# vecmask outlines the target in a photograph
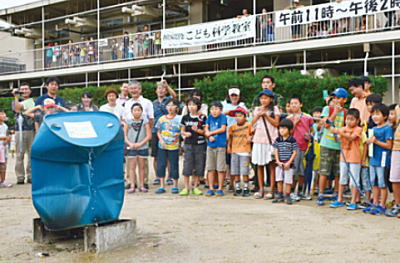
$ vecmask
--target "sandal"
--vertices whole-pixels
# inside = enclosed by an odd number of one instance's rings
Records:
[[[139,189],[139,192],[147,193],[148,191],[148,189],[147,189],[143,187]]]
[[[264,196],[264,192],[260,191],[258,193],[257,191],[254,195],[254,198],[257,199],[262,199]]]
[[[127,191],[127,193],[134,193],[135,192],[135,188],[129,188]]]

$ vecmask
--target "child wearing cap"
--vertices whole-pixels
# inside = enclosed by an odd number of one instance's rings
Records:
[[[320,144],[320,166],[319,187],[319,191],[317,203],[319,205],[324,205],[324,198],[323,194],[327,183],[328,176],[333,175],[335,179],[335,191],[334,195],[337,195],[339,185],[340,167],[339,169],[340,159],[340,143],[329,129],[329,125],[327,124],[323,131]],[[340,128],[344,126],[345,122],[345,117],[347,110],[343,108],[347,100],[348,94],[344,88],[337,88],[331,95],[333,99],[333,106],[325,106],[321,115],[325,122],[332,122],[336,128]]]
[[[284,201],[288,204],[292,204],[291,193],[291,186],[293,182],[294,164],[295,159],[297,154],[299,150],[298,145],[295,138],[290,135],[293,129],[293,122],[289,119],[285,119],[280,122],[279,127],[279,137],[275,141],[273,145],[275,157],[277,165],[275,169],[276,169],[276,180],[278,188],[278,192],[273,201],[273,203]],[[285,193],[285,200],[283,195],[283,182],[286,186]]]
[[[311,116],[307,114],[302,112],[302,106],[303,106],[301,98],[298,96],[292,96],[289,101],[292,113],[287,118],[293,122],[293,136],[296,140],[299,148],[299,150],[294,161],[294,180],[292,185],[293,191],[292,199],[299,202],[300,198],[304,198],[303,194],[304,176],[304,167],[303,160],[310,140],[310,136],[312,132],[312,126],[314,122]],[[296,196],[295,192],[296,184],[298,181],[298,193]]]
[[[253,164],[258,165],[257,172],[259,191],[253,196],[257,199],[264,198],[264,170],[265,166],[268,166],[270,170],[271,188],[271,194],[266,197],[273,198],[273,193],[275,185],[275,169],[273,161],[273,156],[274,152],[272,146],[275,140],[278,136],[278,128],[280,117],[280,112],[278,107],[274,106],[274,101],[275,97],[273,92],[269,89],[265,89],[258,94],[258,96],[261,106],[255,108],[253,112],[253,117],[252,124],[255,131],[253,138],[252,161]]]
[[[210,187],[205,196],[215,196],[215,190],[214,183],[215,175],[217,172],[218,184],[218,188],[216,194],[218,196],[223,196],[224,194],[222,189],[224,181],[226,169],[226,147],[227,143],[226,132],[227,120],[226,116],[222,113],[223,105],[218,101],[211,103],[210,114],[207,119],[205,129],[205,135],[208,139],[207,146],[208,144],[207,150],[206,165],[208,173],[208,183]]]
[[[69,112],[69,110],[62,106],[55,104],[55,100],[48,98],[46,98],[43,102],[43,107],[42,105],[38,105],[24,112],[24,116],[25,115],[33,119],[34,119],[35,128],[35,132],[38,132],[39,128],[42,123],[45,116],[56,113],[60,111],[67,112]]]
[[[231,161],[230,166],[231,176],[234,177],[235,186],[235,190],[234,195],[238,196],[242,194],[244,197],[248,197],[250,192],[249,189],[249,168],[251,148],[252,132],[252,127],[251,123],[246,121],[247,112],[243,107],[239,107],[234,111],[235,115],[236,123],[229,127],[228,132],[228,153],[231,154]],[[241,185],[241,175],[243,179],[243,190],[242,192]]]

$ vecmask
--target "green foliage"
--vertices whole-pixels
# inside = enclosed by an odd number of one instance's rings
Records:
[[[12,102],[14,99],[14,97],[0,97],[0,109],[3,109],[5,112],[8,119],[6,122],[9,128],[10,129],[14,129],[15,120],[14,115],[11,108]]]
[[[215,100],[223,100],[226,96],[228,88],[234,86],[240,88],[242,96],[242,100],[250,107],[254,106],[257,102],[257,95],[261,90],[261,78],[265,75],[270,75],[274,77],[276,82],[276,86],[274,92],[280,95],[279,103],[282,107],[290,97],[294,95],[300,96],[303,101],[303,111],[307,112],[311,111],[313,107],[325,105],[323,98],[323,90],[328,90],[329,93],[338,87],[347,88],[347,81],[355,76],[344,75],[337,77],[325,77],[321,79],[310,76],[302,75],[299,71],[277,70],[274,69],[269,71],[260,71],[255,74],[249,73],[244,73],[240,74],[233,72],[226,72],[218,73],[214,78],[208,77],[195,81],[194,86],[202,91],[205,103],[210,103]],[[388,80],[382,77],[375,77],[371,76],[372,86],[373,92],[383,95],[387,90]],[[352,98],[349,96],[348,104]]]

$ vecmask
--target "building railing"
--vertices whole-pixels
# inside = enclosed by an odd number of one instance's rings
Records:
[[[274,27],[275,13],[256,14],[256,38],[186,48],[177,48],[161,49],[161,31],[151,31],[101,39],[61,45],[48,46],[44,48],[0,54],[0,60],[12,59],[18,67],[0,67],[0,75],[5,74],[75,67],[94,64],[143,59],[166,56],[207,52],[241,47],[262,45],[311,39],[328,38],[352,34],[363,34],[371,32],[400,29],[400,13],[392,11],[392,12],[377,13],[373,15],[346,18],[285,27]]]

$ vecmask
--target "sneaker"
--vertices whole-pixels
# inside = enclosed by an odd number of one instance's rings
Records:
[[[135,188],[129,188],[127,191],[128,194],[133,193],[135,192]]]
[[[221,197],[225,195],[224,194],[223,190],[217,190],[216,195],[217,196]]]
[[[250,193],[249,189],[244,189],[242,195],[244,197],[249,197]]]
[[[178,194],[179,192],[179,188],[177,187],[172,187],[171,189],[171,193],[174,194]]]
[[[283,202],[284,200],[283,195],[280,193],[278,193],[272,201],[272,203],[274,203]]]
[[[173,180],[171,179],[167,179],[166,183],[167,181],[167,185],[173,185]]]
[[[234,192],[235,191],[234,186],[230,185],[229,184],[228,191],[230,192]]]
[[[271,192],[265,195],[265,199],[273,199],[274,197],[274,193]]]
[[[300,197],[296,194],[295,193],[291,193],[290,196],[292,200],[297,202],[300,201]]]
[[[220,187],[218,185],[214,185],[214,189],[218,189]]]
[[[155,193],[157,194],[161,194],[166,193],[166,191],[164,187],[161,187],[157,189]]]
[[[386,209],[379,205],[375,207],[376,208],[371,209],[369,213],[373,215],[385,215],[386,213]]]
[[[156,179],[153,181],[153,185],[160,185],[161,181],[160,183],[160,179]]]
[[[204,194],[203,193],[199,188],[195,188],[192,190],[192,194],[199,196]]]
[[[148,192],[148,189],[144,187],[142,188],[141,189],[140,187],[139,192],[146,193]]]
[[[293,202],[290,195],[289,195],[287,196],[286,196],[285,200],[286,204],[291,205]]]
[[[32,182],[32,181],[31,177],[28,177],[26,182],[29,184],[33,183]]]
[[[11,183],[8,183],[4,181],[0,184],[1,187],[5,188],[9,188],[13,186]]]
[[[242,189],[238,188],[240,189],[236,189],[234,193],[234,196],[240,196],[242,193]]]
[[[358,205],[358,206],[360,209],[364,209],[370,206],[367,202],[363,202]]]
[[[206,193],[206,196],[210,197],[215,195],[215,194],[214,190],[210,190],[212,189],[208,190]]]
[[[321,194],[319,197],[318,195],[317,204],[317,205],[322,206],[324,205],[324,198]]]
[[[145,189],[149,190],[149,185],[145,183],[144,186]]]
[[[358,209],[358,205],[353,203],[351,203],[345,208],[348,210],[357,210]]]
[[[305,195],[303,199],[302,197],[302,200],[308,200],[308,201],[312,200],[312,196],[309,194],[307,195]]]
[[[385,215],[391,217],[396,217],[400,216],[400,207],[399,207],[395,205],[390,211],[387,211]]]
[[[297,195],[300,201],[301,200],[305,200],[305,195],[304,197],[303,193],[298,193]]]
[[[375,206],[373,205],[369,205],[361,211],[365,212],[363,213],[369,213],[371,210],[375,208]]]
[[[205,184],[204,183],[204,188],[207,189],[209,189],[209,185]]]
[[[345,204],[345,202],[340,202],[336,200],[337,201],[332,202],[330,205],[331,208],[336,208],[343,207]]]
[[[189,190],[185,188],[183,190],[179,192],[179,195],[182,196],[188,196],[189,194]]]

